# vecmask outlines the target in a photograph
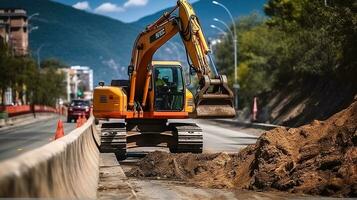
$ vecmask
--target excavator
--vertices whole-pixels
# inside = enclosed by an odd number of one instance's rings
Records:
[[[100,152],[115,153],[118,159],[125,159],[127,155],[127,149],[138,147],[168,147],[171,153],[182,153],[186,152],[197,153],[202,153],[203,143],[202,129],[196,123],[172,122],[176,119],[199,118],[232,118],[236,115],[233,103],[233,94],[227,83],[227,76],[219,74],[210,55],[210,51],[203,33],[199,20],[188,0],[178,0],[176,5],[170,12],[166,12],[153,23],[149,25],[136,38],[132,51],[132,56],[128,71],[129,80],[112,80],[110,86],[106,86],[104,82],[99,82],[99,86],[95,88],[93,98],[93,114],[96,119],[122,119],[101,124],[101,139]],[[178,33],[185,47],[187,59],[191,74],[196,76],[198,82],[196,92],[192,93],[187,87],[181,63],[177,61],[153,61],[153,56],[156,51]]]

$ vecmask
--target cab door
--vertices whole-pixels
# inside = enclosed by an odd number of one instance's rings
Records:
[[[153,79],[154,91],[154,111],[184,111],[185,91],[185,86],[182,74],[182,70],[181,66],[172,66],[158,65],[154,67]]]

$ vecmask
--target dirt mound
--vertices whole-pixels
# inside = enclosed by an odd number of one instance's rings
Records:
[[[186,180],[201,186],[221,188],[241,188],[257,190],[276,190],[317,195],[332,196],[342,196],[357,197],[357,101],[348,108],[336,114],[325,121],[315,121],[311,124],[296,128],[287,129],[283,128],[278,128],[265,133],[260,137],[255,145],[251,145],[234,155],[229,155],[224,153],[216,154],[203,154],[199,155],[189,154],[170,154],[162,152],[154,152],[149,154],[139,162],[138,166],[133,169],[126,175],[140,177],[153,177],[170,178]]]

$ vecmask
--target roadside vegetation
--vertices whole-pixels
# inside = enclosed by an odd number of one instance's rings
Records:
[[[327,1],[327,5],[321,0],[303,0],[299,1],[287,0],[269,0],[266,4],[264,10],[267,18],[254,14],[239,19],[237,24],[238,44],[238,81],[240,85],[240,100],[244,106],[250,105],[254,96],[279,90],[289,85],[297,89],[321,83],[328,85],[334,83],[342,87],[347,87],[356,93],[357,77],[357,5],[354,0],[336,1]],[[219,69],[222,73],[230,75],[229,80],[234,80],[233,56],[226,56],[232,54],[233,50],[231,38],[227,36],[217,47],[216,56],[218,66],[232,66]],[[326,90],[337,89],[339,87],[326,87]]]
[[[57,69],[67,67],[58,61],[53,59],[45,60],[38,66],[34,59],[30,57],[13,57],[7,46],[3,44],[0,44],[0,93],[2,96],[0,105],[4,105],[4,98],[5,92],[8,88],[12,88],[13,97],[17,95],[22,104],[37,104],[54,106],[57,99],[65,94],[65,75]]]

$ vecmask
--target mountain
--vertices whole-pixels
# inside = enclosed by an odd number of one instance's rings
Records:
[[[0,0],[0,7],[7,8],[21,8],[26,9],[29,16],[34,13],[39,13],[39,16],[35,16],[30,20],[30,24],[39,27],[37,30],[33,30],[30,34],[30,47],[32,51],[32,55],[36,57],[37,51],[40,50],[40,58],[56,57],[70,65],[83,65],[92,67],[94,71],[95,84],[100,80],[104,80],[107,82],[114,78],[125,78],[127,73],[127,66],[130,60],[132,45],[140,29],[135,24],[129,24],[103,16],[93,14],[83,11],[58,3],[46,0]]]
[[[136,37],[145,26],[153,22],[169,9],[164,9],[154,14],[145,17],[133,23],[126,23],[110,18],[75,9],[70,6],[47,0],[0,0],[0,7],[7,8],[22,8],[26,10],[29,16],[35,13],[39,13],[39,16],[34,16],[30,21],[30,25],[40,27],[30,33],[30,48],[35,59],[38,51],[41,59],[54,57],[59,59],[70,65],[77,65],[90,66],[94,71],[94,84],[103,79],[107,84],[112,79],[127,78],[127,67],[130,61],[132,46]],[[209,26],[214,23],[213,18],[216,17],[230,24],[230,18],[224,9],[216,5],[212,4],[212,0],[201,0],[193,4],[202,25],[206,37],[213,37],[219,33]],[[262,12],[262,7],[266,0],[217,0],[229,8],[234,17],[247,15],[254,11]],[[186,56],[180,39],[177,35],[173,40],[168,43],[158,50],[154,57],[156,59],[164,59],[168,60],[173,59],[181,61],[186,68]]]
[[[192,4],[192,5],[199,19],[204,31],[206,37],[211,37],[217,35],[217,30],[211,28],[210,25],[214,24],[224,29],[225,29],[224,25],[218,23],[212,20],[213,18],[217,18],[225,22],[229,25],[231,24],[231,19],[226,11],[221,7],[212,3],[212,0],[201,0]],[[263,7],[266,1],[267,0],[216,0],[220,3],[226,6],[229,10],[235,19],[244,16],[248,15],[254,12],[257,12],[263,14]],[[144,27],[148,24],[153,22],[160,17],[163,13],[168,11],[173,8],[168,8],[142,18],[133,23],[139,26]]]

